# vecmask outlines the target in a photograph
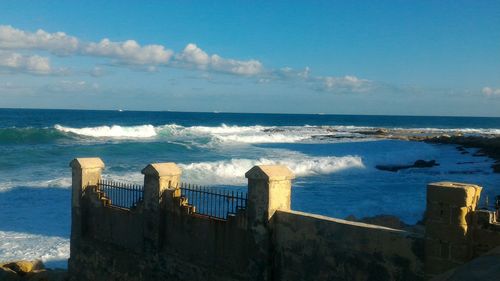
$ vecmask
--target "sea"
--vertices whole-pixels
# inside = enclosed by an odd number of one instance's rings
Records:
[[[148,163],[176,162],[183,171],[182,180],[189,183],[239,189],[246,187],[245,172],[257,164],[280,164],[288,166],[296,175],[292,189],[292,209],[339,218],[353,216],[360,218],[384,214],[398,216],[404,223],[413,224],[422,219],[425,206],[426,184],[439,181],[455,181],[483,185],[482,204],[500,194],[500,174],[493,173],[491,166],[494,161],[473,148],[457,149],[456,145],[432,144],[420,142],[380,139],[360,132],[386,128],[433,133],[500,136],[500,118],[400,116],[271,114],[125,111],[0,109],[0,262],[21,259],[42,259],[48,267],[66,268],[69,255],[71,172],[68,162],[77,157],[100,157],[107,164],[102,176],[106,179],[141,184],[144,179],[140,172]],[[420,159],[436,161],[440,165],[427,168],[412,168],[393,172],[376,169],[376,165],[409,165]]]

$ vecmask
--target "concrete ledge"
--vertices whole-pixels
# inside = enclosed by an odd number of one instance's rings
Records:
[[[359,222],[350,221],[336,218],[328,217],[326,216],[309,213],[291,210],[277,210],[276,213],[286,213],[310,218],[319,220],[328,221],[334,223],[342,224],[351,226],[355,227],[366,228],[377,230],[386,231],[403,234],[411,234],[404,230],[395,229],[387,227],[376,225]]]

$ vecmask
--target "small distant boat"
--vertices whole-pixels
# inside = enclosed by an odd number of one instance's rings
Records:
[[[121,109],[117,110],[120,112],[123,112],[123,110]]]

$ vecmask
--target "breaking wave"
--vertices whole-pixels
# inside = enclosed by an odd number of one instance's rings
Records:
[[[87,140],[162,140],[201,145],[209,144],[246,144],[269,143],[324,142],[331,142],[360,140],[366,140],[384,128],[355,126],[265,126],[230,126],[223,124],[219,126],[184,126],[173,124],[154,126],[150,124],[133,126],[124,126],[116,125],[75,128],[61,125],[55,125],[51,128],[35,128],[31,127],[21,128],[0,128],[0,144],[17,144],[46,143],[61,140],[83,139]],[[451,134],[460,133],[466,135],[500,136],[500,129],[479,129],[467,128],[457,129],[419,128],[412,129],[404,128],[393,128],[388,131],[396,130],[400,133],[411,135],[416,134]]]
[[[197,162],[186,164],[176,164],[181,168],[183,181],[196,184],[233,185],[244,185],[248,182],[245,177],[246,172],[256,165],[285,165],[291,169],[297,177],[305,177],[319,175],[326,175],[350,169],[361,169],[365,167],[361,157],[357,156],[349,156],[337,157],[333,156],[321,157],[313,157],[298,153],[285,156],[278,156],[271,158],[248,159],[244,158],[235,158],[227,160],[223,160],[206,162]],[[143,175],[138,172],[127,173],[109,174],[102,175],[105,179],[122,181],[127,183],[142,184],[143,180]]]
[[[54,128],[59,131],[85,136],[91,137],[104,138],[102,137],[111,138],[148,138],[155,137],[157,134],[155,127],[151,125],[131,126],[120,126],[116,125],[110,126],[102,126],[94,127],[76,128],[66,127],[59,125],[55,125]]]
[[[294,173],[297,177],[302,177],[335,173],[344,170],[355,168],[365,168],[360,156],[333,157],[335,156],[325,157],[311,157],[304,155],[299,157],[283,158],[277,160],[265,158],[255,159],[246,159],[238,158],[234,159],[209,162],[200,162],[188,164],[179,164],[183,172],[183,177],[189,181],[195,183],[204,183],[208,182],[216,184],[236,184],[238,185],[247,183],[244,174],[255,165],[270,165],[279,164],[288,166]]]

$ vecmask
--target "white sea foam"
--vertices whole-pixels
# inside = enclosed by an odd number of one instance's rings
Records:
[[[71,178],[65,177],[57,178],[48,180],[28,181],[8,181],[0,182],[0,192],[5,192],[17,187],[42,188],[61,188],[68,189],[71,185]]]
[[[29,260],[40,259],[49,267],[67,268],[67,259],[69,258],[70,248],[70,242],[68,238],[56,237],[9,231],[0,231],[0,262],[4,261],[21,260]]]
[[[155,127],[151,125],[129,126],[120,126],[116,125],[110,126],[102,126],[94,127],[76,128],[66,127],[59,125],[55,125],[54,128],[60,131],[68,133],[73,133],[79,135],[91,137],[102,138],[106,137],[109,138],[148,138],[155,137],[157,134]]]
[[[183,172],[183,177],[191,182],[198,183],[227,184],[244,184],[246,180],[243,175],[251,168],[256,165],[263,165],[280,164],[288,166],[297,176],[301,177],[334,173],[343,170],[354,168],[365,168],[361,158],[357,156],[333,157],[335,156],[325,157],[311,157],[303,155],[301,157],[297,157],[273,159],[266,158],[254,159],[246,159],[238,158],[234,159],[209,162],[200,162],[188,164],[179,164]]]
[[[212,144],[245,143],[292,143],[308,141],[321,142],[328,142],[337,141],[340,139],[365,139],[370,136],[358,132],[369,131],[374,132],[380,128],[375,127],[357,126],[312,126],[308,125],[302,126],[230,126],[223,124],[219,126],[196,126],[186,127],[175,124],[169,124],[155,127],[149,124],[136,126],[118,126],[120,125],[78,128],[66,127],[59,125],[55,125],[54,128],[62,132],[71,133],[83,136],[97,138],[128,139],[142,139],[155,138],[166,139],[169,141],[189,141],[200,144],[207,144],[198,142],[201,138],[207,140]],[[500,135],[500,129],[489,129],[457,128],[448,129],[430,128],[392,128],[410,134],[462,133],[468,135]]]

